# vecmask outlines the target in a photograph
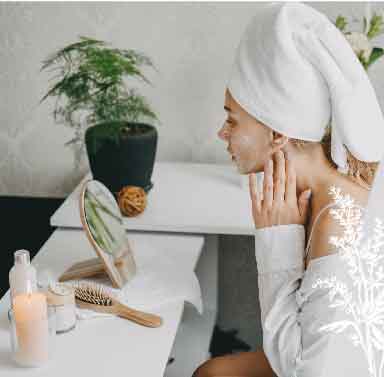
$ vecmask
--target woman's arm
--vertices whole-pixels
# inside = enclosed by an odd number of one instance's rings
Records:
[[[257,191],[253,175],[250,176],[250,189],[252,204],[252,211],[255,224],[255,250],[258,272],[258,278],[259,296],[263,334],[263,348],[272,368],[279,377],[290,376],[301,353],[301,330],[298,318],[299,312],[299,306],[296,300],[296,292],[299,287],[304,271],[305,224],[309,199],[308,192],[303,191],[298,200],[296,194],[296,178],[294,168],[288,159],[284,159],[284,155],[281,151],[275,155],[275,168],[271,159],[266,165],[264,171],[263,200]]]
[[[273,370],[280,377],[291,376],[297,361],[301,354],[301,330],[298,318],[299,312],[299,306],[296,300],[296,292],[299,287],[304,269],[303,257],[304,251],[305,234],[303,225],[290,224],[257,229],[255,233],[255,250],[258,272],[258,279],[259,297],[263,335],[263,348]]]
[[[278,377],[317,377],[345,375],[351,377],[358,377],[368,375],[368,366],[365,353],[356,349],[356,339],[351,337],[351,333],[340,329],[356,330],[353,324],[355,320],[354,315],[345,311],[344,306],[339,303],[331,305],[332,285],[326,284],[319,289],[318,279],[337,279],[343,292],[351,292],[355,284],[346,274],[344,262],[330,253],[329,237],[343,230],[329,214],[322,216],[314,229],[311,245],[311,251],[317,260],[321,256],[321,263],[310,264],[304,275],[304,255],[305,233],[304,228],[306,208],[305,199],[301,194],[298,199],[291,194],[296,191],[289,189],[288,177],[292,168],[287,163],[285,172],[277,160],[274,179],[272,179],[273,170],[265,169],[264,200],[260,201],[254,182],[250,176],[250,185],[253,213],[256,228],[255,233],[255,249],[258,272],[259,296],[263,334],[263,349],[271,367]],[[364,343],[364,336],[357,341]],[[286,187],[279,187],[283,181]],[[292,196],[289,203],[289,191]],[[286,172],[287,178],[281,177]],[[271,201],[270,192],[274,193]],[[324,326],[329,330],[324,332]]]

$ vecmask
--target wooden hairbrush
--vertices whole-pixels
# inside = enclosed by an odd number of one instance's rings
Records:
[[[104,290],[102,286],[92,283],[79,282],[73,285],[77,305],[81,308],[92,310],[97,312],[114,314],[127,319],[144,326],[151,327],[158,327],[162,325],[162,318],[156,315],[149,313],[147,313],[133,309],[121,303],[115,298]]]

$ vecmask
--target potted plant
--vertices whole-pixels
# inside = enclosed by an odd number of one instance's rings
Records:
[[[151,177],[156,154],[158,134],[156,128],[142,120],[159,120],[143,97],[134,88],[128,88],[124,79],[137,79],[150,85],[149,80],[145,77],[140,68],[144,66],[154,67],[150,59],[145,55],[134,50],[117,49],[108,47],[105,42],[81,36],[79,41],[65,47],[43,61],[42,70],[52,68],[57,71],[55,82],[40,102],[49,97],[57,97],[53,113],[56,122],[64,124],[75,129],[75,137],[66,144],[76,144],[82,151],[85,143],[93,178],[102,182],[115,194],[125,185],[141,186],[147,193],[152,187]]]

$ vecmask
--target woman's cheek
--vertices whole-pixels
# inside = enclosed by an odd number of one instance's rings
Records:
[[[252,157],[254,153],[254,143],[252,140],[252,138],[246,135],[240,135],[237,140],[237,148],[242,157],[245,161],[252,159]]]
[[[248,149],[251,145],[252,147],[252,139],[250,136],[246,135],[239,135],[237,139],[237,143],[240,149],[241,148]]]

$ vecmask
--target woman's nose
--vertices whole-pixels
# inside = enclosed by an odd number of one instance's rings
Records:
[[[229,133],[228,128],[226,123],[224,123],[220,130],[218,132],[218,137],[223,140],[227,140],[228,138]]]

